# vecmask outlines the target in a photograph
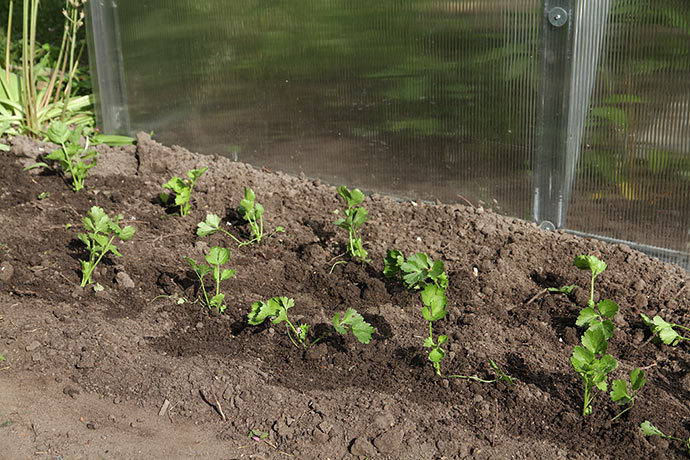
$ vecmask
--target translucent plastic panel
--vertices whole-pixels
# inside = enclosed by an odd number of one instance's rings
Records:
[[[617,0],[612,2],[594,88],[586,115],[583,140],[575,171],[574,189],[567,221],[567,227],[584,232],[665,248],[678,253],[660,251],[659,255],[688,266],[687,254],[690,249],[690,3],[684,0]]]
[[[181,145],[197,151],[227,155],[252,164],[387,193],[420,199],[480,203],[511,215],[530,219],[532,195],[532,156],[536,118],[542,1],[534,0],[445,1],[441,0],[185,0],[143,1],[119,0],[117,4],[131,129],[153,131],[157,140]]]

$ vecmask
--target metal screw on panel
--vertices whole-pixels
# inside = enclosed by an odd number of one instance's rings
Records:
[[[558,7],[553,7],[548,13],[548,17],[550,24],[555,27],[559,27],[564,26],[568,19],[568,14],[564,8]]]

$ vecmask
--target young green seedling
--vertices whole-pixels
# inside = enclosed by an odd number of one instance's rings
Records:
[[[130,226],[120,227],[118,221],[124,217],[118,214],[112,221],[101,207],[93,206],[82,221],[87,232],[78,234],[78,239],[85,244],[89,252],[89,261],[80,260],[82,267],[82,275],[81,288],[92,282],[92,274],[96,266],[107,253],[110,252],[122,258],[122,256],[113,243],[116,237],[124,241],[131,239],[135,232],[134,228]]]
[[[441,288],[432,284],[426,286],[422,292],[422,302],[426,305],[422,309],[422,314],[424,318],[429,324],[429,335],[425,340],[423,346],[430,349],[429,351],[428,358],[432,363],[437,375],[441,376],[440,363],[446,355],[445,351],[442,347],[448,340],[448,335],[440,335],[436,341],[434,341],[433,332],[433,322],[444,318],[447,314],[446,306],[447,302],[445,291]]]
[[[342,320],[340,317],[340,313],[336,313],[333,319],[333,324],[336,331],[342,335],[346,335],[350,330],[359,342],[366,344],[370,342],[374,329],[354,308],[348,308],[343,315]]]
[[[592,410],[592,402],[596,395],[598,390],[603,392],[607,391],[607,375],[618,367],[618,362],[610,355],[606,354],[608,343],[601,328],[586,330],[581,340],[583,346],[576,346],[573,351],[571,362],[575,370],[581,377],[585,385],[584,393],[583,416],[591,414]]]
[[[359,206],[364,199],[364,194],[358,189],[349,190],[344,186],[339,186],[337,190],[339,195],[346,200],[348,207],[344,212],[345,218],[338,219],[333,224],[348,231],[348,244],[347,253],[354,259],[363,262],[367,262],[367,252],[363,247],[361,236],[357,236],[357,231],[361,225],[368,220],[368,212],[366,208]]]
[[[690,338],[682,336],[672,328],[676,327],[690,331],[690,328],[676,324],[666,322],[664,319],[657,315],[652,320],[647,316],[641,313],[642,320],[650,329],[654,335],[657,335],[660,340],[667,345],[676,346],[682,340],[690,340]]]
[[[690,436],[688,439],[684,439],[666,435],[662,432],[650,422],[646,420],[641,423],[640,427],[642,432],[644,436],[659,436],[665,439],[672,440],[680,441],[684,443],[687,450],[690,454]]]
[[[580,255],[575,258],[573,264],[578,268],[584,270],[590,270],[591,274],[590,298],[588,303],[589,307],[594,307],[594,284],[595,278],[605,270],[607,266],[605,262],[600,260],[596,256],[584,255]]]
[[[399,250],[387,250],[383,274],[388,278],[400,275],[406,289],[423,289],[430,283],[445,290],[448,285],[448,278],[444,271],[444,264],[441,260],[434,261],[425,253],[417,253],[411,256],[405,261],[404,255]]]
[[[201,237],[207,236],[220,231],[231,237],[240,247],[248,244],[258,243],[264,238],[263,219],[264,208],[260,203],[256,202],[256,198],[252,189],[245,187],[245,197],[240,203],[238,210],[241,217],[250,224],[253,239],[243,242],[225,230],[220,225],[221,219],[217,215],[210,213],[206,215],[206,220],[197,224],[197,235]],[[265,237],[271,237],[276,233],[285,231],[282,226],[278,226],[271,234]]]
[[[634,401],[638,391],[643,387],[646,382],[643,370],[636,368],[630,372],[630,392],[629,390],[627,381],[622,379],[617,379],[612,382],[610,396],[613,402],[615,402],[619,405],[625,405],[629,403],[628,407],[627,407],[610,420],[614,421],[634,406]]]
[[[74,192],[76,192],[84,188],[84,182],[89,170],[96,165],[98,152],[94,150],[88,150],[89,146],[89,138],[86,136],[86,144],[83,148],[79,143],[82,132],[82,128],[76,128],[72,131],[65,123],[58,121],[53,121],[47,132],[48,139],[53,143],[60,144],[61,148],[57,149],[53,151],[45,157],[48,160],[53,160],[58,162],[63,176],[68,173],[71,178]],[[52,168],[50,165],[44,162],[38,162],[24,169],[27,170],[40,167]]]
[[[163,188],[169,189],[174,192],[174,202],[171,201],[171,196],[166,193],[158,194],[164,205],[168,207],[179,207],[180,216],[185,216],[189,214],[191,207],[190,202],[193,189],[196,182],[210,167],[205,167],[200,169],[192,169],[187,173],[188,179],[183,179],[176,176],[172,177],[168,182],[162,185]]]
[[[199,264],[193,259],[187,257],[183,257],[192,267],[200,281],[201,286],[206,304],[209,309],[216,308],[219,313],[223,313],[227,307],[224,303],[225,294],[220,292],[220,282],[229,279],[235,275],[235,270],[227,269],[222,269],[219,267],[229,261],[230,253],[229,249],[213,246],[209,251],[205,258],[209,265],[203,264]],[[211,273],[216,287],[214,296],[209,298],[204,283],[204,276]]]
[[[308,342],[308,332],[311,326],[306,323],[302,323],[295,327],[288,317],[288,310],[294,306],[294,299],[283,297],[276,297],[264,302],[260,301],[254,303],[248,317],[248,324],[253,325],[258,325],[264,322],[267,318],[272,318],[272,324],[279,324],[285,322],[289,338],[295,347],[300,348],[306,351],[329,334],[324,334],[312,342]],[[359,342],[369,344],[374,328],[355,310],[349,307],[341,317],[340,313],[336,313],[333,319],[334,328],[341,334],[346,334],[351,330]]]

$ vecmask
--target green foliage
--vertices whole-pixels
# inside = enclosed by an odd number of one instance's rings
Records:
[[[197,235],[201,237],[207,236],[220,231],[224,233],[230,237],[241,246],[258,243],[264,238],[263,219],[264,208],[260,203],[256,202],[256,197],[254,191],[250,188],[244,187],[244,198],[240,203],[238,210],[240,215],[250,226],[253,238],[248,241],[243,242],[220,226],[221,219],[218,215],[210,213],[206,215],[206,220],[197,224]],[[272,236],[276,233],[285,231],[282,226],[278,226],[268,237]]]
[[[562,293],[568,295],[572,294],[573,290],[577,286],[573,284],[574,285],[567,285],[560,288],[548,288],[548,291],[551,292],[558,293]]]
[[[657,315],[652,320],[647,316],[641,313],[643,321],[650,329],[654,335],[658,336],[657,339],[670,346],[676,346],[682,340],[690,340],[690,338],[682,336],[672,328],[676,327],[690,331],[690,328],[685,327],[680,325],[666,322],[664,319]]]
[[[444,335],[440,335],[436,341],[434,341],[432,326],[433,322],[444,318],[447,314],[446,306],[447,300],[444,289],[432,284],[425,287],[421,294],[422,300],[425,306],[422,309],[422,314],[424,318],[429,324],[429,335],[424,341],[423,346],[429,349],[428,358],[432,363],[437,375],[442,375],[440,369],[440,364],[446,354],[445,350],[441,347],[448,341],[448,336]]]
[[[665,439],[672,440],[680,441],[684,443],[685,447],[690,454],[690,437],[686,439],[679,438],[667,435],[662,432],[649,421],[646,420],[641,423],[640,427],[642,432],[644,436],[659,436]]]
[[[629,384],[630,382],[630,390],[628,387],[628,382],[622,379],[614,380],[611,385],[611,390],[610,394],[611,400],[619,405],[624,405],[629,404],[629,406],[622,411],[611,420],[614,421],[626,412],[632,409],[637,392],[639,390],[645,385],[646,381],[643,370],[636,368],[630,372]]]
[[[89,252],[89,261],[81,260],[82,270],[82,275],[81,288],[92,282],[92,274],[95,268],[102,258],[109,252],[121,257],[122,256],[113,242],[116,237],[124,241],[131,239],[135,232],[134,228],[130,226],[120,227],[118,222],[123,218],[122,214],[117,216],[111,220],[101,207],[93,206],[82,221],[87,233],[80,233],[78,237],[86,246]]]
[[[576,321],[576,325],[582,327],[586,327],[589,329],[600,329],[602,332],[606,340],[610,339],[613,334],[614,325],[610,319],[617,314],[619,308],[616,303],[608,299],[605,299],[597,303],[594,307],[590,306],[582,309]]]
[[[366,344],[370,342],[374,329],[354,308],[348,308],[343,315],[342,319],[340,318],[340,314],[336,313],[333,319],[333,324],[336,331],[345,336],[350,330],[359,342]]]
[[[253,325],[258,325],[264,322],[267,318],[271,318],[272,323],[276,325],[285,322],[289,338],[295,347],[306,351],[328,335],[325,334],[310,342],[307,334],[311,327],[306,323],[302,323],[295,327],[288,317],[288,310],[294,306],[294,299],[285,297],[275,297],[265,302],[261,301],[253,303],[248,318],[248,324]],[[334,327],[337,332],[344,335],[349,331],[353,332],[358,341],[365,344],[369,344],[374,328],[355,310],[349,307],[342,316],[338,313],[334,314],[333,323]]]
[[[411,256],[405,261],[404,255],[399,250],[387,250],[383,274],[389,278],[397,275],[401,276],[405,288],[410,289],[424,289],[431,282],[436,286],[445,290],[448,285],[448,278],[444,271],[444,264],[441,260],[434,261],[425,253],[417,253]]]
[[[52,142],[60,145],[62,147],[55,150],[46,156],[46,160],[58,161],[63,176],[69,175],[72,182],[73,190],[76,192],[84,188],[84,183],[89,170],[96,165],[97,161],[98,152],[94,150],[89,150],[89,138],[86,136],[86,145],[83,147],[79,144],[82,133],[82,129],[78,127],[72,130],[64,123],[57,121],[51,123],[47,133],[48,139]],[[41,167],[51,168],[51,165],[44,162],[38,162],[24,169],[26,170]]]
[[[348,231],[349,240],[348,243],[348,254],[354,259],[363,262],[367,262],[367,252],[363,247],[361,236],[357,236],[357,231],[361,225],[365,223],[368,219],[368,212],[366,208],[359,206],[364,201],[364,195],[359,189],[349,190],[344,186],[339,186],[337,190],[339,195],[346,201],[348,207],[344,212],[345,218],[337,219],[333,224]]]
[[[571,362],[575,370],[583,380],[585,389],[584,394],[583,417],[592,413],[592,402],[596,395],[598,390],[603,392],[607,391],[607,384],[608,374],[617,368],[618,362],[610,355],[606,354],[608,343],[604,335],[603,329],[598,328],[593,329],[588,329],[584,334],[581,340],[583,346],[576,346],[571,357]]]
[[[22,11],[21,65],[15,70],[12,63],[17,61],[11,57],[13,49],[11,37],[14,0],[10,0],[9,5],[4,68],[0,70],[0,127],[3,133],[13,135],[24,134],[38,138],[45,132],[47,125],[56,120],[80,126],[93,126],[92,96],[77,96],[76,90],[79,65],[82,50],[77,50],[77,36],[84,23],[83,2],[65,0],[63,12],[64,27],[57,57],[54,61],[50,52],[39,53],[47,48],[36,43],[39,4],[39,0],[23,0]]]
[[[199,264],[193,259],[186,257],[183,258],[189,263],[199,279],[204,297],[205,302],[209,310],[216,308],[219,313],[223,313],[227,307],[224,303],[225,294],[220,292],[220,283],[231,278],[236,274],[235,270],[219,268],[229,260],[230,254],[229,249],[213,246],[205,257],[206,262],[210,265],[203,264]],[[204,277],[211,272],[215,287],[215,295],[209,297],[204,284]]]
[[[589,307],[594,307],[594,279],[605,270],[607,266],[605,262],[592,255],[579,255],[574,260],[574,265],[578,268],[584,270],[590,270],[591,274],[591,283],[590,292]]]
[[[192,190],[198,178],[210,168],[206,167],[200,169],[192,169],[187,173],[188,179],[183,179],[176,176],[172,177],[168,182],[162,185],[162,187],[174,191],[174,203],[168,194],[162,192],[159,196],[164,205],[171,207],[178,207],[180,216],[185,216],[189,214],[191,207],[190,203]]]

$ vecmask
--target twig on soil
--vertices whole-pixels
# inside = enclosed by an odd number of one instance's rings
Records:
[[[227,421],[227,419],[222,409],[222,407],[216,394],[213,384],[212,383],[210,387],[213,396],[216,403],[217,408],[223,420],[223,421]]]
[[[469,206],[474,208],[475,206],[468,200],[463,196],[459,194],[457,194],[457,196],[467,203]]]
[[[526,306],[532,303],[533,302],[542,295],[548,292],[548,288],[546,288],[540,291],[536,294],[524,304]]]
[[[649,369],[657,365],[657,361],[653,362],[649,365],[644,367],[640,367],[640,369],[645,370]]]
[[[687,288],[688,284],[689,283],[687,283],[683,285],[672,298],[672,300],[677,300],[678,296]]]

